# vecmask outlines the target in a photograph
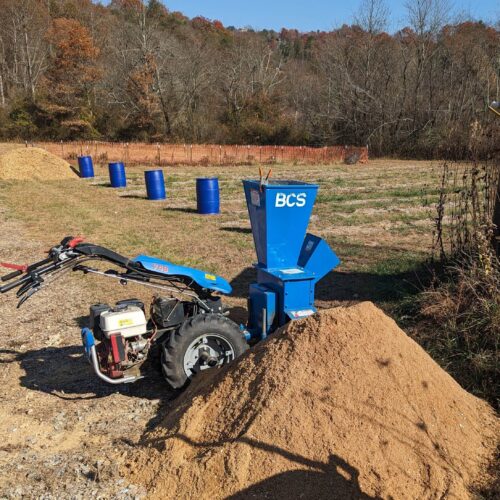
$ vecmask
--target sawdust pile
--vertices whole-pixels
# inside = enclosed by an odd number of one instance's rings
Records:
[[[352,307],[328,310],[307,319],[291,323],[286,329],[250,351],[238,363],[195,383],[180,399],[178,406],[145,438],[146,448],[134,455],[127,466],[134,482],[145,484],[151,497],[162,498],[442,498],[468,498],[470,485],[485,477],[485,465],[492,457],[498,422],[487,404],[467,393],[388,317],[371,303],[363,303]]]
[[[71,169],[69,163],[41,148],[29,148],[23,147],[21,148],[11,149],[0,155],[0,180],[55,180],[75,178],[76,174]]]

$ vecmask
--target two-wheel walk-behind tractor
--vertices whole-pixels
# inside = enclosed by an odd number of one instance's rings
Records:
[[[27,266],[1,264],[15,270],[0,279],[7,284],[0,288],[1,294],[16,289],[20,305],[66,271],[80,271],[114,279],[120,284],[135,283],[154,288],[158,292],[147,310],[137,298],[121,301],[114,305],[96,304],[90,307],[89,326],[82,330],[83,345],[96,374],[107,383],[116,384],[133,382],[142,377],[140,367],[148,357],[153,344],[160,345],[162,370],[166,380],[173,388],[181,388],[199,371],[229,363],[244,352],[249,345],[262,339],[290,320],[306,317],[315,312],[314,297],[315,285],[322,277],[339,264],[339,260],[327,243],[317,236],[305,234],[319,186],[293,181],[243,181],[257,255],[257,281],[250,285],[248,304],[249,317],[247,325],[238,325],[227,317],[220,295],[231,294],[231,287],[225,279],[203,271],[173,264],[156,258],[142,255],[129,259],[103,247],[85,242],[79,238],[68,237],[49,251],[47,258]],[[105,272],[88,266],[89,261],[106,261],[115,267]]]

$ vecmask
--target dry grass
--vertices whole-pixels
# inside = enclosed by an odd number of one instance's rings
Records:
[[[255,256],[241,180],[257,176],[256,167],[181,167],[166,169],[168,200],[164,202],[152,202],[145,199],[142,167],[127,168],[129,182],[126,190],[114,190],[108,187],[107,167],[98,165],[94,181],[66,180],[62,182],[5,182],[0,185],[0,202],[10,207],[10,215],[24,222],[32,237],[42,241],[48,246],[68,234],[83,234],[88,240],[113,248],[127,256],[142,252],[221,274],[236,283],[240,297],[233,300],[240,305],[244,305],[245,279],[240,273],[254,262]],[[333,280],[323,285],[319,304],[326,306],[349,297],[383,299],[377,280],[388,276],[398,285],[403,274],[428,256],[432,245],[432,208],[438,197],[434,191],[439,179],[438,166],[427,162],[379,160],[364,166],[325,165],[311,166],[276,166],[273,170],[274,178],[292,178],[319,183],[320,189],[309,230],[326,238],[344,262]],[[208,175],[219,176],[221,186],[222,214],[216,217],[204,217],[196,214],[195,178]]]
[[[130,449],[162,405],[165,412],[172,405],[159,373],[152,370],[150,379],[126,388],[113,388],[97,382],[82,358],[78,326],[91,303],[110,302],[134,296],[148,302],[151,292],[139,286],[117,287],[115,281],[73,275],[36,295],[20,312],[15,312],[16,297],[6,296],[0,302],[0,330],[3,336],[2,370],[0,439],[14,450],[0,455],[0,465],[10,482],[0,487],[0,493],[9,498],[15,488],[24,488],[25,494],[41,497],[51,491],[57,498],[68,484],[73,495],[113,497],[122,487],[116,474],[117,452],[127,460],[123,452]],[[109,189],[106,166],[96,167],[96,180],[34,181],[0,181],[0,260],[24,262],[33,260],[66,234],[84,234],[88,240],[111,247],[128,256],[144,252],[218,273],[233,281],[234,295],[226,300],[234,320],[244,321],[248,282],[254,277],[248,268],[256,258],[240,179],[258,176],[256,167],[180,167],[165,169],[169,199],[163,203],[146,201],[142,167],[128,168],[129,186],[125,191]],[[403,294],[417,290],[406,284],[415,269],[431,254],[434,209],[441,171],[437,163],[381,160],[362,166],[274,166],[274,178],[295,178],[320,184],[320,191],[309,230],[326,238],[342,259],[342,265],[318,285],[317,304],[321,307],[362,300],[373,300],[387,309],[400,301]],[[215,174],[221,179],[222,213],[214,218],[195,214],[195,177]],[[99,473],[100,481],[87,480],[89,471]],[[70,451],[61,451],[60,442],[72,447]],[[23,442],[12,429],[20,429]]]
[[[436,229],[436,248],[439,252],[442,269],[429,289],[419,297],[420,309],[419,313],[428,323],[427,328],[420,325],[418,336],[421,342],[467,389],[488,400],[498,408],[500,403],[499,365],[500,359],[500,265],[492,244],[495,227],[493,215],[500,172],[498,160],[475,162],[465,165],[444,164],[440,200],[437,206]]]

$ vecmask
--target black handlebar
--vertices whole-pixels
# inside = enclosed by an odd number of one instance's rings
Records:
[[[8,274],[1,277],[0,280],[4,282],[12,279],[23,274],[23,271],[19,270],[13,272]]]
[[[17,288],[17,296],[20,300],[18,307],[44,286],[44,280],[42,276],[73,267],[73,270],[87,272],[91,269],[76,263],[91,260],[100,260],[109,262],[126,270],[123,275],[124,279],[133,279],[137,282],[142,281],[147,282],[151,279],[165,280],[171,283],[182,283],[188,288],[194,291],[196,295],[201,297],[209,296],[209,292],[204,289],[189,276],[179,275],[163,275],[154,271],[144,269],[142,265],[109,249],[89,243],[82,243],[80,238],[66,237],[59,245],[52,247],[48,253],[48,257],[27,266],[24,271],[16,270],[0,278],[0,282],[9,282],[0,287],[0,294],[5,293]],[[118,277],[122,275],[115,272]]]
[[[21,284],[25,282],[29,279],[29,277],[25,277],[21,282],[21,280],[15,281],[4,286],[0,287],[0,293],[5,293],[15,288]]]

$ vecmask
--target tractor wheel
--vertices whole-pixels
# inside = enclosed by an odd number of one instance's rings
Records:
[[[200,314],[188,320],[162,344],[162,357],[161,361],[163,375],[169,385],[175,389],[180,389],[187,385],[190,379],[198,373],[207,369],[223,366],[241,355],[248,347],[245,338],[236,324],[224,316],[217,314]]]

